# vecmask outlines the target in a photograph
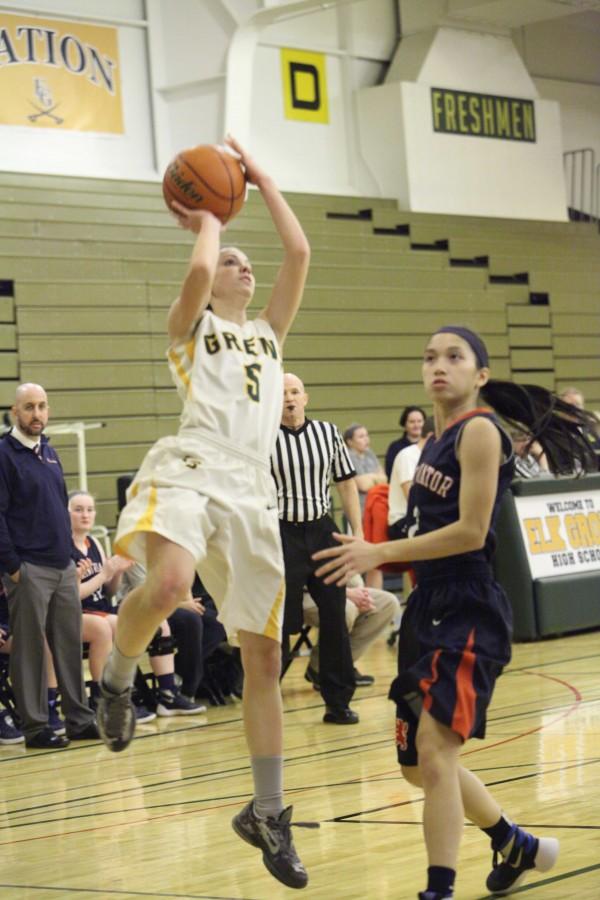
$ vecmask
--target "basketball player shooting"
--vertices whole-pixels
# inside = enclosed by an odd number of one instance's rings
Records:
[[[309,879],[293,845],[290,829],[292,807],[283,806],[283,722],[279,684],[284,583],[276,497],[268,462],[279,428],[283,390],[282,346],[301,302],[311,251],[301,226],[271,177],[230,137],[226,141],[239,156],[249,182],[258,188],[283,245],[283,260],[265,309],[252,321],[246,314],[254,293],[255,280],[249,258],[236,247],[220,248],[221,221],[207,209],[190,210],[175,201],[170,205],[181,226],[197,235],[180,293],[168,313],[168,363],[183,404],[178,434],[160,439],[148,453],[128,492],[128,501],[120,517],[115,544],[116,552],[142,562],[148,572],[146,582],[127,596],[120,607],[114,648],[103,672],[97,722],[106,745],[115,752],[125,749],[133,738],[136,718],[130,695],[137,663],[160,623],[188,596],[196,569],[219,608],[219,616],[230,638],[239,641],[245,675],[243,715],[254,780],[255,797],[232,821],[237,835],[263,852],[263,861],[271,874],[289,887],[303,888]]]

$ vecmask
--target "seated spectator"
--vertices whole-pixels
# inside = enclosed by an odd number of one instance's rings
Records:
[[[356,662],[374,640],[383,633],[399,614],[399,602],[392,592],[365,587],[360,576],[355,585],[346,589],[346,622],[349,634],[355,678],[357,687],[374,684],[373,676],[360,673],[356,667]],[[314,685],[315,689],[319,689],[319,648],[316,642],[312,648],[310,660],[305,673],[305,678]],[[304,623],[319,628],[319,609],[306,591],[303,598]]]
[[[515,465],[515,477],[523,479],[546,478],[552,477],[543,449],[537,441],[532,441],[531,436],[525,432],[517,430],[511,430],[511,438],[513,446]]]
[[[399,420],[399,424],[404,430],[402,437],[391,442],[386,452],[385,463],[385,472],[388,479],[390,478],[394,461],[398,453],[406,447],[417,442],[421,436],[422,430],[426,417],[424,410],[417,406],[408,406],[403,411]]]
[[[568,386],[561,391],[558,395],[561,399],[582,410],[584,409],[584,397],[581,391],[576,386]]]
[[[112,647],[117,621],[117,609],[112,600],[124,576],[132,566],[132,562],[116,555],[107,560],[100,544],[90,533],[95,521],[96,510],[93,497],[85,492],[74,491],[69,494],[69,502],[74,548],[73,558],[80,574],[79,588],[83,611],[83,641],[90,643],[89,666],[92,680],[90,704],[95,710],[100,694],[99,680],[107,657]],[[204,707],[182,696],[175,683],[173,643],[169,626],[166,621],[161,624],[160,634],[155,637],[148,649],[150,665],[158,683],[156,714],[160,716],[189,715],[206,711]],[[137,721],[142,722],[152,720],[157,716],[139,704],[136,708]]]
[[[421,453],[423,447],[430,435],[435,434],[435,424],[432,417],[428,417],[424,421],[420,437],[417,442],[409,444],[400,451],[395,458],[389,483],[388,506],[388,519],[389,539],[393,540],[401,536],[394,533],[393,526],[403,518],[407,512],[408,496]]]
[[[367,493],[375,485],[387,482],[387,477],[376,455],[370,448],[370,436],[365,426],[354,422],[343,433],[344,440],[348,448],[350,457],[356,472],[356,483],[359,493],[359,498],[361,506],[361,513],[363,512]]]
[[[391,477],[386,490],[381,486],[373,489],[368,499],[363,523],[365,539],[375,543],[406,538],[404,530],[406,524],[404,520],[408,510],[408,497],[422,449],[429,437],[435,434],[435,423],[433,417],[426,417],[422,425],[421,436],[417,441],[406,446],[397,454],[392,467]],[[415,584],[415,573],[408,564],[393,564],[382,567],[384,571],[404,573],[404,592],[406,596]]]
[[[192,596],[201,602],[204,609],[202,621],[204,627],[201,664],[202,677],[196,695],[198,697],[207,697],[212,705],[223,705],[230,699],[238,700],[242,698],[244,676],[240,649],[229,644],[225,630],[218,619],[218,611],[213,599],[206,590],[197,573],[192,588]]]
[[[183,699],[196,705],[195,701],[205,674],[205,663],[217,647],[227,640],[225,630],[217,618],[217,612],[214,603],[205,590],[197,575],[189,598],[172,613],[167,622],[177,647],[174,664],[176,674],[180,680],[180,692]],[[145,580],[145,569],[140,563],[136,563],[123,575],[123,584],[119,596],[123,596]]]
[[[585,401],[583,393],[576,386],[568,386],[560,392],[559,397],[563,400],[571,404],[581,410],[585,409]],[[600,423],[599,421],[595,429],[591,429],[585,432],[591,444],[598,459],[598,466],[600,469]]]
[[[370,448],[370,439],[368,431],[365,426],[354,422],[344,432],[343,436],[356,472],[356,483],[358,490],[362,517],[364,513],[367,494],[375,486],[387,483],[387,478],[376,455]],[[381,590],[383,583],[383,577],[379,570],[373,570],[365,574],[367,585]]]

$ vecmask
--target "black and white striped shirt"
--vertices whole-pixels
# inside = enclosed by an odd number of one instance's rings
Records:
[[[271,471],[277,486],[279,518],[289,522],[302,523],[320,519],[329,512],[331,505],[330,483],[332,479],[336,482],[346,480],[356,475],[342,436],[336,426],[328,422],[307,419],[297,431],[280,425],[275,448],[271,456]]]

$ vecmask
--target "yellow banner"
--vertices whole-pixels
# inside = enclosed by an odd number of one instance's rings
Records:
[[[63,20],[0,13],[0,125],[13,125],[83,131],[123,133],[123,126],[117,29]]]
[[[308,122],[327,124],[329,120],[326,67],[326,58],[324,54],[285,48],[281,49],[281,61],[284,96],[284,112],[286,118]]]

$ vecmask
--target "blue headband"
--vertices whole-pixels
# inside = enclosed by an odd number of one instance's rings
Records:
[[[462,326],[444,326],[436,331],[435,334],[446,333],[455,334],[464,340],[471,348],[475,355],[480,368],[489,367],[489,359],[487,350],[485,344],[478,335],[469,329]]]

